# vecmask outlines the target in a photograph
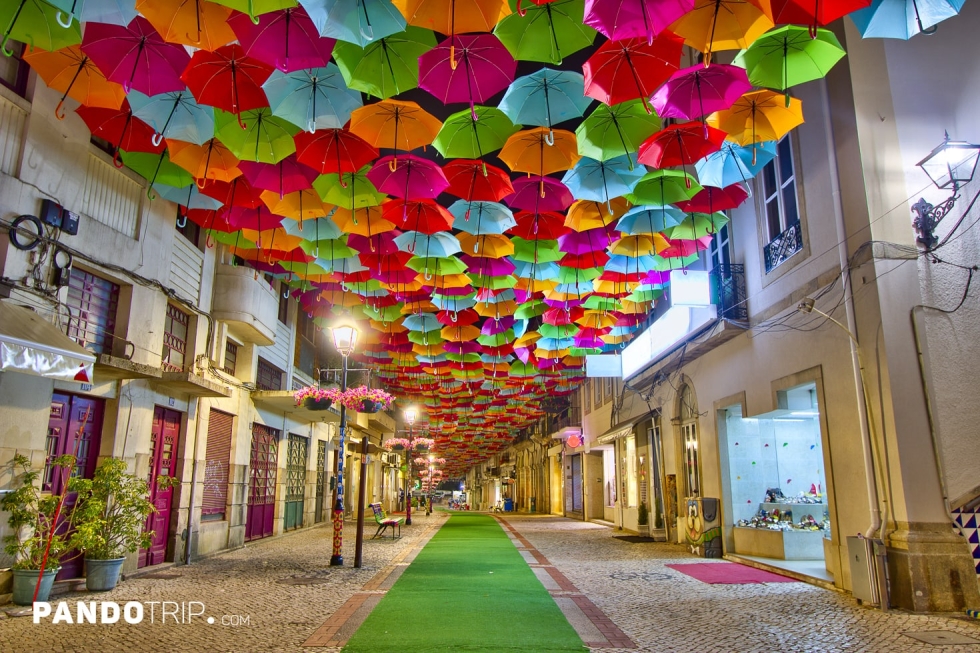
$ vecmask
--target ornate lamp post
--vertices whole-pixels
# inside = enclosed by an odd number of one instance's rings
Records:
[[[428,510],[427,514],[431,514],[432,512],[433,489],[434,475],[434,460],[435,456],[431,453],[429,456],[429,487]]]
[[[406,498],[406,525],[412,525],[411,515],[412,497],[412,460],[414,440],[412,430],[418,415],[417,408],[410,407],[405,410],[404,417],[409,429],[409,445],[406,455],[408,475],[407,479]]]
[[[911,207],[914,214],[913,226],[918,233],[917,242],[929,248],[933,247],[938,241],[933,232],[939,223],[952,209],[959,197],[958,192],[961,186],[970,182],[974,175],[980,155],[980,146],[963,141],[951,141],[947,132],[943,142],[933,150],[930,154],[917,164],[939,189],[952,189],[952,195],[936,207],[921,198]]]
[[[336,487],[337,496],[334,508],[333,539],[333,550],[330,562],[330,566],[343,566],[342,552],[343,534],[344,500],[344,466],[346,426],[346,407],[341,403],[340,411],[337,483]],[[347,390],[348,357],[355,349],[358,333],[355,327],[348,325],[344,325],[331,328],[335,347],[342,356],[342,392]]]

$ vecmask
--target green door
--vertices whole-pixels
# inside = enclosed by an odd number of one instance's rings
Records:
[[[302,527],[303,523],[304,501],[306,482],[306,465],[308,450],[308,438],[289,433],[288,440],[286,477],[286,496],[284,526],[284,531]]]

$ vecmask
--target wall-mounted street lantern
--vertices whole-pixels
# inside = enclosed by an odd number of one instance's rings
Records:
[[[974,175],[980,156],[980,146],[963,141],[952,141],[946,132],[943,143],[932,150],[929,155],[917,164],[939,189],[951,189],[952,195],[936,207],[921,197],[911,208],[914,214],[913,225],[918,234],[917,241],[928,248],[933,246],[939,241],[933,233],[939,223],[952,209],[957,199],[960,187],[970,182]]]

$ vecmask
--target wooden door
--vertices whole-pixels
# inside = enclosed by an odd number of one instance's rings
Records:
[[[256,423],[253,428],[249,476],[249,492],[247,508],[245,541],[266,537],[273,533],[275,508],[278,455],[277,443],[280,434],[279,430]]]
[[[319,440],[318,445],[316,475],[316,498],[314,522],[319,523],[323,521],[323,507],[325,495],[326,475],[326,441]]]
[[[67,480],[64,469],[52,467],[50,463],[53,458],[63,455],[76,455],[76,465],[72,473],[74,477],[89,478],[93,476],[99,451],[105,400],[59,393],[53,393],[52,398],[46,446],[47,456],[42,481],[42,489],[57,494],[63,493]],[[66,555],[56,579],[78,578],[82,576],[83,558],[74,550]],[[70,493],[65,500],[62,514],[70,514],[76,499],[75,493]]]
[[[306,471],[308,452],[308,438],[289,433],[287,451],[286,484],[286,498],[284,520],[284,531],[302,527],[304,514],[306,479]]]
[[[157,511],[147,518],[146,530],[153,532],[150,548],[140,550],[138,566],[141,567],[159,564],[165,561],[167,553],[167,543],[171,530],[171,515],[173,495],[173,487],[161,487],[158,481],[159,477],[174,477],[176,473],[177,450],[182,417],[180,412],[157,406],[154,411],[151,435],[151,445],[148,482],[150,490],[150,499]]]

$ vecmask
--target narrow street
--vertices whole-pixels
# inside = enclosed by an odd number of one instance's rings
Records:
[[[847,595],[798,582],[732,585],[705,584],[665,565],[699,562],[678,545],[624,542],[605,526],[557,517],[507,514],[500,521],[515,545],[591,651],[615,651],[634,646],[635,650],[656,652],[717,651],[980,651],[980,644],[937,646],[921,643],[905,634],[938,631],[941,637],[963,636],[980,641],[980,623],[963,615],[928,616],[863,608]],[[402,539],[365,539],[363,569],[353,569],[354,524],[345,527],[345,566],[329,568],[330,532],[317,527],[278,538],[248,544],[245,548],[201,560],[188,567],[166,568],[123,581],[115,590],[102,594],[75,593],[52,601],[65,601],[74,621],[77,601],[142,602],[146,609],[140,624],[53,624],[54,613],[35,626],[31,617],[12,617],[0,611],[0,651],[81,651],[337,651],[449,516],[442,511],[413,518],[414,525],[402,529]],[[443,626],[455,618],[452,604],[439,613],[406,615],[406,619],[424,619]],[[152,601],[184,603],[162,623],[159,604],[154,604],[153,624],[149,613]],[[397,639],[400,625],[393,622],[387,637]],[[375,531],[370,521],[366,525],[367,538]]]

